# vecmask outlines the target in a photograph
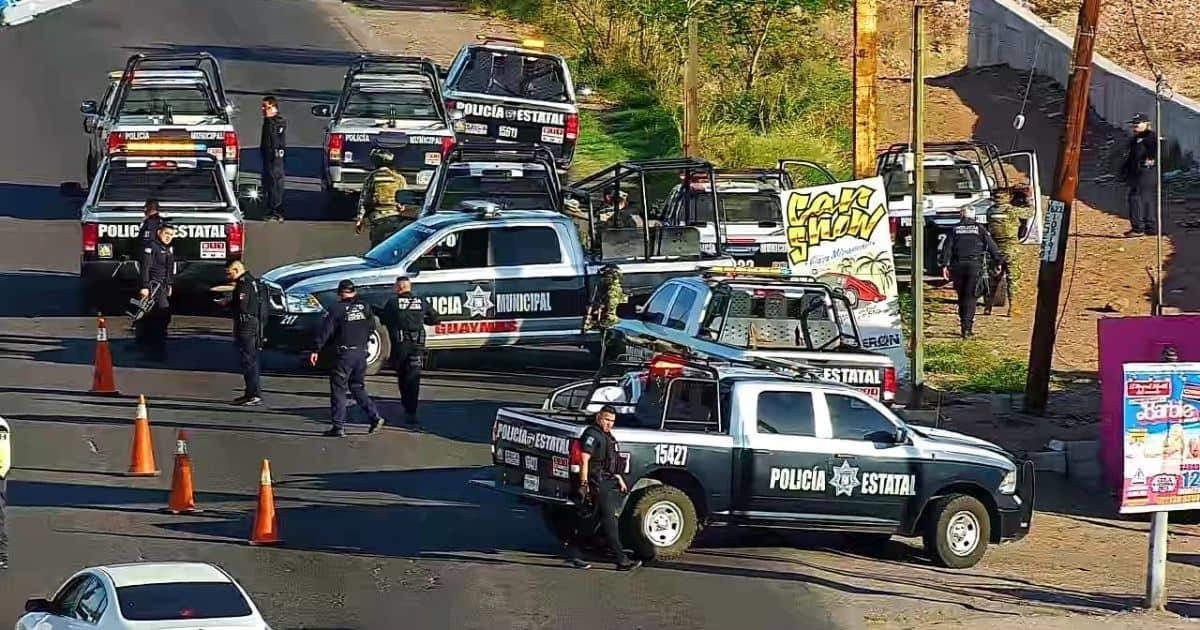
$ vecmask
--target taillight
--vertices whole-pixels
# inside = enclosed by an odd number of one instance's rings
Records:
[[[83,251],[88,252],[95,252],[97,247],[98,237],[98,223],[86,222],[82,224],[82,243]]]
[[[239,146],[237,133],[233,131],[229,131],[224,133],[224,155],[226,161],[237,161],[239,157]]]
[[[458,103],[453,100],[446,100],[445,102],[446,108],[448,111],[452,110],[456,110],[458,107]]]
[[[342,157],[344,142],[344,135],[339,133],[334,133],[329,135],[328,146],[328,159],[331,161],[341,161]]]
[[[900,219],[895,217],[889,217],[889,225],[890,235],[894,241],[896,237],[900,226]]]
[[[566,140],[576,140],[579,132],[579,118],[577,114],[568,114],[566,118],[565,134]]]
[[[581,472],[582,462],[582,454],[583,452],[580,440],[572,440],[570,444],[569,461],[570,472],[574,474],[578,474]]]
[[[244,226],[240,223],[228,223],[227,228],[228,246],[230,255],[242,253],[244,244]]]
[[[106,153],[111,153],[120,148],[124,140],[123,134],[116,132],[111,132],[108,136],[106,142]]]
[[[897,391],[897,375],[895,367],[887,367],[884,372],[883,387],[883,401],[890,402],[895,400]]]
[[[456,139],[453,137],[443,137],[441,142],[442,154],[443,158],[447,157],[456,144]]]

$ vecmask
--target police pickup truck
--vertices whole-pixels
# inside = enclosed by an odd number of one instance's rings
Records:
[[[81,212],[82,249],[80,262],[81,298],[85,310],[109,304],[109,298],[128,297],[136,291],[143,248],[139,234],[145,200],[159,200],[161,215],[173,224],[176,236],[172,244],[176,263],[175,290],[179,292],[204,291],[225,281],[224,266],[228,261],[242,258],[245,239],[243,216],[234,191],[219,160],[207,152],[166,152],[142,149],[112,153],[102,160],[92,187],[86,192],[76,183],[62,184],[64,195],[85,197]]]
[[[635,301],[668,278],[693,274],[706,265],[729,265],[732,260],[701,254],[697,230],[685,227],[655,229],[646,256],[622,250],[624,232],[642,233],[638,229],[606,231],[606,248],[597,256],[585,255],[576,226],[566,215],[550,210],[503,210],[485,203],[478,212],[442,212],[420,218],[361,256],[317,260],[284,266],[264,273],[272,309],[267,336],[271,348],[312,351],[315,329],[336,298],[336,285],[346,278],[357,284],[359,296],[379,309],[393,293],[397,276],[412,277],[417,295],[428,299],[442,321],[429,332],[426,346],[431,350],[546,344],[600,345],[597,334],[582,332],[584,318],[603,263],[618,263],[623,273],[623,287]],[[391,352],[387,335],[377,328],[368,345],[368,373],[378,372]]]
[[[100,101],[86,100],[81,105],[84,131],[89,135],[86,172],[90,184],[104,156],[136,143],[158,142],[161,150],[172,151],[197,149],[208,153],[223,164],[227,179],[237,185],[240,154],[238,137],[233,124],[234,109],[225,93],[220,69],[214,57],[208,53],[191,54],[135,54],[129,58],[124,70],[110,73],[108,86]]]
[[[335,105],[320,104],[312,107],[313,116],[331,118],[326,128],[322,189],[334,203],[345,193],[360,191],[367,174],[374,169],[370,154],[374,148],[386,148],[394,154],[393,168],[406,178],[409,190],[423,191],[455,141],[455,134],[443,100],[436,64],[427,58],[362,56],[353,63],[346,73],[340,97]]]
[[[562,207],[562,189],[553,154],[544,146],[486,143],[481,142],[452,148],[427,190],[423,203],[422,216],[442,211],[457,211],[478,202],[486,202],[494,204],[503,210],[526,210],[549,209],[560,211]]]
[[[858,391],[801,376],[772,362],[747,365],[679,355],[658,355],[647,364],[626,366],[625,374],[570,384],[554,391],[540,409],[499,408],[492,431],[493,478],[471,482],[515,495],[523,502],[540,505],[548,522],[570,517],[570,511],[589,512],[579,506],[580,437],[601,404],[612,404],[618,412],[614,433],[630,490],[620,514],[623,543],[644,558],[673,559],[688,550],[702,525],[733,525],[839,531],[864,542],[881,543],[894,535],[923,537],[926,553],[940,565],[963,569],[979,563],[989,544],[1019,539],[1029,532],[1033,513],[1034,469],[991,443],[949,431],[908,425],[885,406]],[[590,524],[577,531],[592,532]]]
[[[812,367],[822,378],[853,387],[881,402],[894,403],[897,386],[895,366],[887,356],[864,349],[851,304],[843,290],[811,278],[784,274],[764,275],[773,269],[755,270],[737,267],[724,269],[714,267],[700,277],[674,278],[662,284],[640,308],[622,308],[623,319],[613,328],[618,339],[661,340],[711,355],[736,360],[764,357],[796,361]],[[643,344],[631,344],[626,351],[632,358],[649,359]]]
[[[463,119],[455,123],[459,139],[464,145],[479,140],[544,144],[551,148],[559,168],[565,170],[571,165],[579,132],[579,118],[575,90],[567,64],[561,56],[545,53],[543,41],[480,37],[484,41],[462,47],[446,73],[444,88],[448,110],[461,112]]]

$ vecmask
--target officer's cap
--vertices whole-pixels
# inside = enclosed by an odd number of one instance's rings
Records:
[[[1149,118],[1145,113],[1138,112],[1133,115],[1129,122],[1132,124],[1146,123],[1151,122]]]
[[[354,283],[350,279],[346,279],[339,282],[337,289],[338,293],[350,293],[355,292],[356,288]]]
[[[387,149],[373,149],[370,155],[373,162],[378,166],[384,166],[392,163],[394,159],[394,156],[393,152]]]

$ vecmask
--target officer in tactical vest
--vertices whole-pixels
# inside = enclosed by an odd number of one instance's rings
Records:
[[[1031,218],[1032,212],[1029,207],[1016,204],[1013,190],[1006,188],[1000,188],[995,195],[996,206],[988,220],[988,229],[1000,252],[1008,263],[1006,270],[1010,280],[1014,283],[1020,279],[1020,270],[1018,253],[1020,245],[1019,240],[1019,232],[1022,221]]]
[[[140,264],[140,284],[139,299],[144,300],[149,299],[153,304],[136,326],[138,346],[150,359],[161,362],[166,360],[166,342],[171,319],[170,298],[173,293],[172,285],[174,280],[175,262],[172,246],[174,231],[173,226],[163,220],[158,229],[156,238],[143,248]]]
[[[961,221],[953,227],[943,246],[940,257],[944,278],[952,281],[957,297],[962,338],[973,337],[973,323],[978,304],[980,279],[986,268],[985,252],[1001,265],[1006,264],[1006,260],[985,228],[976,222],[974,208],[966,205],[961,212]]]
[[[315,367],[319,360],[319,352],[327,342],[335,344],[336,362],[330,377],[332,426],[324,435],[328,437],[344,437],[348,392],[353,395],[360,408],[371,418],[370,432],[375,432],[384,425],[384,420],[366,390],[364,381],[367,364],[367,344],[375,327],[373,314],[369,305],[357,297],[355,284],[349,280],[342,280],[337,287],[339,302],[331,307],[324,319],[315,340],[316,351],[310,354],[310,364]]]
[[[416,217],[405,208],[400,208],[396,200],[396,193],[407,188],[407,183],[404,177],[390,167],[395,157],[391,151],[384,149],[375,149],[370,155],[375,168],[365,179],[359,200],[357,213],[356,232],[361,234],[364,218],[369,224],[369,235],[372,248],[386,239]]]
[[[425,346],[426,335],[424,326],[439,324],[438,314],[425,299],[413,295],[411,279],[401,276],[395,283],[396,296],[387,302],[382,313],[381,321],[387,328],[391,345],[391,355],[396,372],[402,407],[408,424],[417,425],[417,411],[422,363],[422,356]]]

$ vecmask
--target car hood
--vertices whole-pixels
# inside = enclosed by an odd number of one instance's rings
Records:
[[[360,256],[346,256],[295,263],[270,270],[262,276],[265,281],[277,285],[285,291],[291,293],[311,293],[334,289],[341,280],[349,279],[362,284],[364,277],[376,275],[380,268]]]
[[[910,425],[910,428],[927,442],[926,447],[949,453],[971,455],[983,455],[990,459],[1005,463],[1009,466],[1015,466],[1016,457],[996,444],[984,440],[959,433],[942,429]]]

